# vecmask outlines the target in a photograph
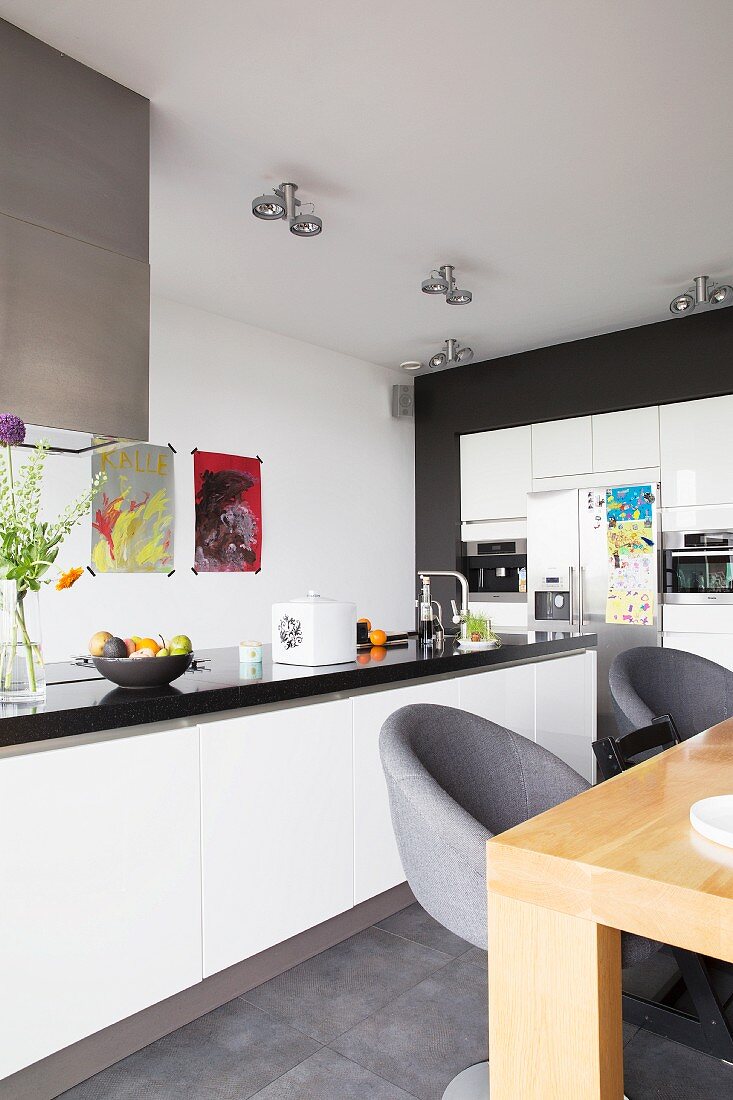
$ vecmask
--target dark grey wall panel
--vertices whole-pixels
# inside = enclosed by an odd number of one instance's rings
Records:
[[[148,259],[149,161],[149,101],[0,19],[0,211],[143,261]]]
[[[149,265],[0,214],[0,409],[12,410],[31,423],[147,440],[148,436]]]
[[[415,382],[416,478],[416,530],[417,558],[421,568],[454,568],[460,552],[460,497],[459,434],[602,412],[709,397],[733,392],[733,307],[651,325],[549,347],[420,377]],[[438,598],[444,600],[454,595],[452,587],[437,581]],[[619,468],[623,468],[623,450],[619,456]]]

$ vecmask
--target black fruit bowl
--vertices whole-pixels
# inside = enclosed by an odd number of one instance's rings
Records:
[[[182,655],[174,655],[163,657],[147,657],[138,659],[93,657],[94,666],[106,678],[121,687],[132,688],[158,687],[168,685],[185,673],[192,663],[193,653]]]

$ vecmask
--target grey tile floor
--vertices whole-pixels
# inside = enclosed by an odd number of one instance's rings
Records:
[[[298,1100],[439,1100],[450,1078],[467,1066],[486,1057],[486,954],[439,926],[416,904],[259,987],[146,1048],[63,1094],[65,1100]],[[733,1100],[733,1067],[624,1024],[626,1091],[631,1100]],[[658,961],[645,977],[648,982],[660,980]],[[645,974],[635,972],[636,987],[642,994]]]

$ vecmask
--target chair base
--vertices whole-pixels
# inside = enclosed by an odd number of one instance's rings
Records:
[[[463,1071],[451,1081],[443,1095],[443,1100],[489,1100],[490,1096],[489,1075],[489,1062],[480,1062]]]
[[[490,1100],[489,1065],[488,1061],[476,1064],[461,1072],[451,1081],[443,1095],[442,1100]],[[628,1097],[624,1096],[624,1100],[628,1100]]]

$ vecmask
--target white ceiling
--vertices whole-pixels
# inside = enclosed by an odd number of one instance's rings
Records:
[[[733,279],[733,221],[729,215],[733,167],[733,4],[728,0],[461,0],[370,0],[366,2],[261,0],[0,0],[0,16],[150,98],[153,105],[151,248],[154,292],[388,366],[429,355],[451,335],[485,358],[668,318],[668,301],[696,273]],[[249,213],[253,196],[291,179],[324,219],[323,235],[308,241],[294,238],[282,223],[261,223]],[[460,283],[475,292],[472,305],[456,308],[420,293],[420,282],[432,266],[454,262]]]

